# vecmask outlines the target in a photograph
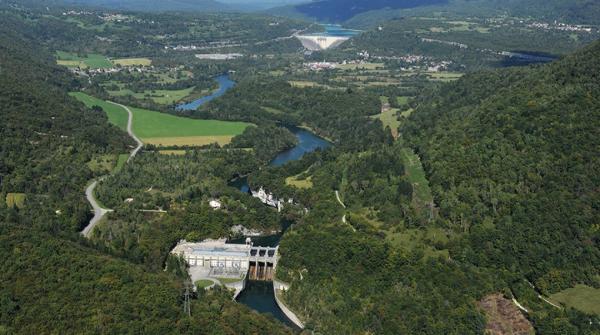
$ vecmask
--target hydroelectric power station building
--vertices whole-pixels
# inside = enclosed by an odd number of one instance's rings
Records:
[[[199,278],[203,277],[216,278],[238,278],[243,279],[247,276],[249,280],[272,280],[277,263],[277,247],[267,247],[253,246],[248,238],[246,244],[234,244],[226,243],[225,239],[218,240],[207,240],[200,242],[191,242],[181,241],[172,251],[172,253],[183,257],[190,267],[190,272],[193,278],[196,272]]]

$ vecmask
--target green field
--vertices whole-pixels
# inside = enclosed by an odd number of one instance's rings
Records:
[[[385,65],[384,63],[373,63],[367,62],[369,63],[355,64],[340,64],[336,65],[336,69],[345,70],[360,70],[358,69],[371,70],[382,69],[386,66]]]
[[[400,105],[406,105],[408,102],[409,97],[405,96],[398,96],[397,99],[397,104]]]
[[[398,114],[397,116],[398,109],[390,108],[384,112],[373,116],[375,118],[376,118],[380,119],[383,124],[384,128],[389,126],[391,130],[393,136],[396,138],[398,137],[398,129],[400,125],[400,121],[398,119]]]
[[[123,58],[121,59],[113,59],[112,62],[114,65],[129,66],[148,66],[152,63],[151,59],[147,58]]]
[[[7,193],[6,196],[5,203],[6,201],[6,206],[10,208],[14,207],[19,208],[23,208],[26,197],[27,196],[23,193]]]
[[[133,114],[133,131],[143,142],[160,146],[199,146],[213,143],[226,144],[230,142],[233,137],[242,133],[249,124],[244,122],[233,122],[225,121],[192,119],[138,108],[130,107]],[[118,126],[122,129],[126,129],[128,116],[126,111],[120,107],[80,92],[71,93],[71,95],[90,107],[97,105],[103,108],[107,113],[110,122]]]
[[[132,96],[137,99],[144,99],[148,98],[159,104],[172,104],[179,101],[188,96],[194,91],[194,87],[184,89],[176,90],[147,90],[143,92],[134,92],[128,89],[121,89],[117,91],[107,91],[112,96],[124,96],[128,95]]]
[[[287,177],[285,180],[286,185],[289,185],[297,188],[304,189],[308,189],[313,187],[312,176],[309,176],[304,179],[299,179],[299,176],[290,176],[292,177]]]
[[[84,57],[81,57],[74,53],[70,53],[61,51],[57,51],[56,54],[57,60],[57,64],[62,65],[69,67],[92,68],[92,69],[99,68],[109,68],[113,67],[113,63],[109,59],[102,55],[98,54],[88,54]]]
[[[110,122],[125,131],[126,131],[128,119],[128,114],[126,110],[119,106],[112,104],[100,99],[93,97],[81,92],[71,92],[70,95],[83,103],[90,108],[95,105],[100,106],[106,113]]]
[[[600,289],[594,288],[580,284],[557,293],[550,296],[552,300],[559,302],[567,306],[592,314],[600,315]]]
[[[251,124],[242,122],[233,122],[214,120],[203,120],[186,118],[158,112],[137,108],[131,108],[133,115],[133,130],[135,134],[141,138],[143,142],[159,145],[203,145],[215,142],[222,144],[229,142],[232,137],[240,134]]]
[[[430,187],[421,163],[420,159],[411,149],[403,148],[402,151],[403,160],[405,165],[407,175],[409,180],[413,186],[413,203],[419,208],[423,208],[428,204],[432,202],[433,198]]]
[[[209,280],[202,279],[195,282],[196,287],[199,289],[205,288],[211,286],[213,283],[213,281]]]
[[[224,285],[226,284],[238,282],[242,280],[241,278],[215,278]]]
[[[129,157],[129,154],[119,154],[117,160],[117,162],[114,169],[113,170],[114,173],[118,173],[123,167],[126,163]]]

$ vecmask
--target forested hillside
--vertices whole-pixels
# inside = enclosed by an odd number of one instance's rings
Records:
[[[84,199],[84,187],[97,173],[92,164],[95,158],[126,152],[132,139],[108,122],[104,112],[86,109],[66,93],[79,85],[76,81],[72,82],[66,71],[54,65],[54,60],[33,36],[19,33],[27,30],[16,19],[0,14],[0,108],[2,114],[0,132],[0,334],[75,334],[98,333],[131,334],[241,334],[262,333],[285,334],[291,332],[271,318],[253,312],[246,307],[231,301],[231,293],[218,289],[208,293],[200,292],[200,299],[191,302],[192,317],[183,313],[182,268],[172,267],[165,273],[162,261],[156,271],[100,252],[78,237],[78,232],[91,216],[89,206]]]
[[[480,266],[495,267],[524,275],[543,292],[552,293],[581,282],[598,287],[598,270],[600,266],[599,191],[600,183],[600,100],[597,93],[600,89],[600,42],[548,66],[471,74],[433,94],[419,98],[417,109],[402,131],[421,156],[442,217],[446,224],[459,227],[468,234],[456,257]]]
[[[78,231],[88,216],[88,206],[81,194],[87,181],[95,174],[86,164],[98,156],[125,152],[131,140],[115,127],[108,125],[105,114],[84,109],[66,94],[78,82],[73,82],[67,71],[52,64],[51,56],[44,52],[36,52],[37,48],[32,40],[16,32],[24,30],[19,23],[4,15],[0,35],[0,68],[2,72],[0,79],[0,107],[2,114],[0,133],[0,195],[3,200],[8,193],[26,194],[24,211],[33,211],[26,216],[41,217],[42,213],[58,211],[62,214],[54,219],[60,223],[60,230]],[[40,220],[42,225],[52,222]]]

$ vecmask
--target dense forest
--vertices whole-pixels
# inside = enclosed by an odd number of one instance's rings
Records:
[[[595,219],[600,215],[597,211],[598,167],[597,143],[599,103],[593,92],[597,91],[600,44],[595,44],[558,62],[546,66],[477,73],[418,97],[411,103],[417,108],[401,129],[405,143],[417,149],[431,183],[437,214],[433,222],[422,216],[410,204],[410,188],[399,185],[400,199],[384,198],[371,194],[361,201],[361,184],[376,191],[378,176],[389,183],[404,174],[401,163],[392,163],[393,169],[386,171],[382,162],[394,162],[389,158],[381,160],[376,157],[390,150],[373,147],[333,168],[326,168],[339,152],[322,153],[286,167],[287,173],[266,170],[254,177],[260,184],[269,183],[282,192],[291,187],[282,182],[285,176],[299,173],[298,180],[310,177],[315,187],[296,192],[313,204],[309,214],[285,236],[281,244],[282,260],[278,269],[279,278],[294,283],[285,298],[309,323],[308,327],[334,333],[350,333],[367,330],[376,333],[451,334],[483,333],[485,318],[473,303],[494,290],[516,298],[533,308],[529,313],[538,332],[545,334],[594,334],[599,330],[594,318],[572,309],[561,311],[537,298],[538,294],[548,295],[581,282],[598,288],[599,236]],[[341,206],[335,207],[334,189],[341,189],[347,208],[344,222]],[[331,180],[326,188],[319,177],[323,170],[334,176],[344,170],[345,177]],[[384,202],[390,200],[396,210],[406,208],[393,216],[386,215]],[[427,236],[410,249],[411,240],[419,237],[414,228]],[[351,173],[353,164],[358,164],[360,174]]]
[[[379,113],[380,105],[378,96],[366,92],[349,90],[329,90],[318,88],[299,88],[291,86],[288,82],[272,79],[267,81],[251,77],[250,80],[240,82],[236,87],[225,94],[222,99],[216,100],[199,110],[186,112],[192,116],[206,118],[215,118],[227,120],[242,120],[258,124],[277,122],[284,125],[307,126],[316,133],[321,136],[335,140],[340,147],[356,150],[374,143],[381,143],[386,139],[379,121],[367,117]]]
[[[443,218],[450,225],[457,225],[470,234],[462,250],[462,258],[478,265],[499,267],[525,275],[544,292],[554,292],[578,282],[600,285],[597,280],[600,257],[598,246],[600,235],[594,221],[598,218],[598,194],[600,161],[598,156],[599,102],[597,93],[600,83],[598,76],[600,42],[552,64],[538,68],[516,69],[470,75],[432,95],[420,97],[417,109],[402,131],[421,156]]]

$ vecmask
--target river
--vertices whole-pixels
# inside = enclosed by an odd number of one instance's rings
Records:
[[[235,86],[235,82],[231,80],[228,74],[224,74],[215,78],[219,84],[219,88],[211,94],[192,101],[188,103],[178,105],[176,109],[183,110],[195,110],[212,100],[221,96],[227,92],[227,91]]]
[[[268,313],[289,326],[293,328],[297,328],[285,315],[278,306],[275,300],[273,286],[271,282],[248,281],[246,287],[237,298],[237,301],[261,313]],[[287,128],[298,138],[298,144],[294,147],[278,154],[270,163],[271,166],[280,166],[288,162],[299,159],[305,154],[320,149],[324,149],[332,145],[331,143],[319,137],[307,130],[300,128],[291,126]],[[235,82],[230,79],[227,73],[216,78],[219,84],[219,89],[212,94],[198,99],[191,102],[177,106],[177,109],[184,110],[194,110],[210,101],[223,95],[227,91],[235,86]],[[281,227],[281,233],[268,236],[252,237],[253,242],[257,245],[264,246],[277,246],[283,233],[289,226],[291,222],[283,220]],[[238,188],[241,192],[249,193],[249,188],[247,179],[243,177],[230,182],[229,185]],[[230,243],[244,243],[245,238],[230,241]]]

